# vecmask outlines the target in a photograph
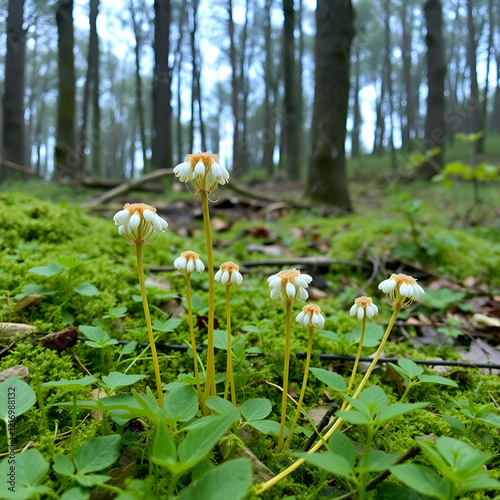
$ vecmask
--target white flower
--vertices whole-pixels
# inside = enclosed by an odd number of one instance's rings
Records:
[[[187,155],[185,161],[174,168],[174,174],[182,182],[189,183],[193,186],[196,195],[205,190],[209,193],[213,192],[219,184],[223,185],[227,183],[229,179],[229,173],[226,168],[218,163],[218,156],[214,154],[205,152],[201,153]]]
[[[307,304],[302,310],[296,317],[296,321],[301,325],[305,327],[312,328],[323,328],[325,323],[325,319],[321,312],[320,307],[312,304]]]
[[[220,268],[214,276],[214,280],[219,282],[225,286],[230,286],[234,284],[238,285],[242,285],[243,278],[239,270],[239,266],[234,263],[230,261],[225,263],[221,264]]]
[[[402,274],[392,274],[390,278],[383,281],[379,284],[378,288],[385,293],[389,295],[392,305],[400,303],[401,307],[407,307],[415,300],[419,300],[426,293],[421,286],[417,284],[417,280],[413,277]]]
[[[201,261],[198,254],[192,251],[186,251],[181,253],[181,256],[176,259],[173,264],[175,268],[184,274],[190,274],[195,271],[202,272],[205,268],[204,264]]]
[[[168,223],[158,215],[155,207],[141,203],[129,204],[127,202],[122,210],[116,213],[113,218],[115,225],[119,226],[118,229],[120,235],[123,236],[127,243],[132,244],[148,244],[151,237],[163,232],[167,229]]]
[[[292,269],[282,271],[268,278],[268,285],[270,289],[270,297],[275,300],[280,300],[284,303],[288,302],[295,303],[301,300],[307,300],[308,296],[306,289],[312,280],[312,277],[306,274],[301,274],[299,270]]]
[[[371,298],[362,296],[356,299],[354,304],[349,311],[351,316],[357,315],[358,319],[362,320],[366,316],[371,319],[378,313],[378,307],[373,303]]]

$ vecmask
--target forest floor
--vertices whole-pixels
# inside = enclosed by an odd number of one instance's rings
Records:
[[[333,217],[324,208],[296,209],[281,200],[280,192],[301,194],[301,186],[276,179],[272,185],[259,172],[248,182],[256,189],[277,194],[276,203],[248,199],[222,187],[211,211],[215,265],[230,260],[240,265],[244,280],[242,288],[232,290],[232,332],[244,356],[234,354],[238,402],[267,399],[273,403],[269,420],[279,421],[284,347],[284,308],[270,299],[266,278],[284,267],[296,267],[314,277],[309,289],[310,301],[321,306],[327,324],[314,339],[312,365],[349,377],[349,360],[325,360],[320,354],[356,355],[359,321],[348,314],[356,296],[370,295],[380,309],[364,345],[363,356],[374,353],[393,310],[376,286],[395,272],[414,276],[427,292],[422,299],[402,311],[383,353],[383,357],[462,362],[457,366],[426,366],[426,373],[446,376],[455,385],[417,384],[407,401],[429,401],[428,410],[395,419],[382,432],[376,447],[388,453],[403,453],[413,446],[415,436],[455,437],[493,456],[487,468],[500,479],[500,369],[470,368],[473,363],[500,364],[500,201],[498,181],[479,185],[480,203],[475,205],[471,182],[455,181],[451,189],[429,181],[403,182],[403,170],[391,171],[388,157],[351,160],[351,194],[355,213]],[[177,179],[169,178],[165,195],[133,192],[89,213],[75,204],[97,193],[39,182],[13,183],[0,193],[1,296],[0,371],[19,365],[26,366],[39,402],[17,420],[16,435],[18,448],[34,446],[49,464],[63,450],[75,450],[96,435],[122,435],[121,470],[110,483],[121,487],[127,478],[138,478],[149,484],[154,476],[162,489],[169,474],[152,470],[145,459],[147,418],[134,426],[117,418],[104,423],[85,409],[83,402],[93,397],[84,386],[79,392],[78,431],[75,443],[70,443],[72,416],[70,407],[57,405],[72,399],[69,387],[41,387],[41,383],[121,372],[146,376],[132,386],[144,393],[146,384],[154,387],[154,369],[143,345],[147,340],[136,272],[135,252],[118,234],[111,217],[127,202],[150,202],[169,223],[169,230],[144,250],[148,292],[165,390],[170,391],[192,380],[192,357],[171,345],[189,345],[185,280],[171,265],[183,250],[194,250],[207,263],[200,202],[187,195]],[[282,483],[265,493],[263,498],[334,498],[347,492],[346,482],[307,464]],[[276,454],[274,431],[258,433],[256,424],[243,440],[271,474],[280,472],[295,460],[289,452]],[[334,402],[342,404],[341,396],[311,374],[303,402],[314,423]],[[43,474],[32,488],[46,486],[54,499],[68,491],[89,499],[92,483],[62,475],[55,465],[53,473]],[[307,330],[294,323],[292,330],[289,395],[297,399],[305,367],[300,354],[307,350]],[[205,340],[208,291],[206,275],[192,275],[192,297],[198,346]],[[387,363],[378,366],[371,380],[383,388],[391,401],[397,401],[408,387],[404,378]],[[215,323],[219,338],[216,360],[222,382],[224,369],[225,294],[216,288]],[[393,477],[377,486],[376,498],[410,498],[400,482]],[[298,451],[311,432],[311,422],[301,419],[290,449]],[[175,491],[194,484],[204,471],[196,469],[192,476],[181,476]],[[485,144],[490,155],[482,159],[498,165],[500,152],[492,139]],[[31,325],[15,338],[4,325],[8,323]],[[448,154],[455,161],[467,161],[467,151],[459,147]],[[355,443],[363,442],[363,434],[354,424],[348,434]],[[0,438],[0,458],[8,455],[8,442]],[[469,498],[490,498],[490,493],[471,490]],[[221,462],[221,451],[212,451],[211,463]],[[471,404],[487,409],[470,417]],[[128,498],[143,498],[130,487]],[[412,492],[411,498],[429,498],[421,492]],[[107,336],[93,338],[98,330]],[[0,483],[0,497],[7,494]],[[130,386],[116,391],[126,394]]]

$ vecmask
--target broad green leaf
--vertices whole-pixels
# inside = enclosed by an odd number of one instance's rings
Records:
[[[184,422],[188,421],[195,417],[199,407],[198,397],[195,390],[189,385],[183,385],[170,391],[165,399],[165,409],[168,419]]]
[[[458,419],[455,417],[445,414],[441,415],[457,434],[462,435],[466,434],[466,428],[464,424]]]
[[[476,449],[464,442],[444,436],[437,439],[435,445],[437,450],[455,471],[457,476],[457,480],[464,478],[476,471],[481,469],[483,464],[487,462],[491,458],[490,454]]]
[[[59,274],[63,272],[64,268],[60,263],[56,262],[52,262],[45,266],[35,267],[29,269],[28,272],[41,276],[50,277]]]
[[[62,454],[56,454],[53,467],[54,471],[61,475],[70,476],[74,473],[75,467],[73,463],[70,458]]]
[[[127,491],[123,491],[116,496],[116,500],[160,500],[160,497],[153,493],[153,485],[148,477],[146,481],[135,479],[129,483],[127,483]]]
[[[261,333],[261,329],[258,327],[254,325],[247,325],[242,327],[242,330],[246,332],[259,334]]]
[[[155,435],[151,460],[158,464],[166,467],[170,470],[175,473],[178,466],[176,445],[167,428],[164,422],[160,421],[157,426]]]
[[[75,380],[68,380],[64,378],[57,381],[52,381],[43,383],[42,386],[47,387],[63,387],[74,391],[80,389],[96,382],[98,382],[96,378],[92,376],[86,376],[82,378]]]
[[[81,266],[86,263],[85,262],[85,257],[77,258],[71,256],[61,255],[57,260],[59,263],[66,267],[70,269],[73,269]]]
[[[444,500],[448,500],[451,486],[448,480],[439,476],[436,472],[429,468],[420,465],[412,464],[402,464],[390,467],[390,471],[395,477],[408,486],[419,492],[432,497]]]
[[[339,334],[329,330],[321,330],[320,332],[320,336],[336,342],[340,341],[340,339]]]
[[[398,416],[424,407],[430,404],[426,402],[420,402],[418,403],[398,403],[392,404],[383,409],[378,413],[377,418],[377,422],[383,423]]]
[[[99,292],[97,288],[92,284],[88,282],[83,282],[73,287],[73,290],[77,293],[81,295],[88,296],[95,296],[99,295]]]
[[[6,422],[12,419],[15,419],[29,410],[36,403],[36,396],[34,392],[28,384],[15,376],[0,383],[0,418]]]
[[[79,325],[78,330],[84,334],[87,339],[99,343],[110,339],[109,335],[106,331],[101,328],[93,326],[85,325]]]
[[[217,330],[214,330],[214,347],[218,349],[225,350],[227,350],[227,332],[224,330],[215,329]],[[235,338],[231,335],[231,345]]]
[[[235,417],[234,413],[227,413],[229,414],[219,416],[205,425],[197,428],[189,433],[182,443],[179,446],[178,450],[179,460],[186,470],[191,468],[204,458],[227,431],[233,422]]]
[[[165,321],[157,320],[153,320],[153,326],[155,330],[165,333],[172,332],[178,327],[182,320],[177,318],[170,318]]]
[[[373,423],[371,418],[366,414],[356,410],[352,410],[348,411],[337,411],[336,416],[351,424],[358,425],[368,425]]]
[[[347,385],[343,377],[337,373],[328,371],[324,369],[318,368],[310,368],[310,370],[318,379],[324,383],[330,388],[336,391],[347,391]]]
[[[138,342],[136,341],[131,341],[127,343],[122,345],[121,349],[121,353],[124,354],[131,354],[136,348],[138,344]]]
[[[268,399],[260,398],[255,399],[250,399],[246,401],[241,405],[240,410],[242,415],[245,419],[250,421],[261,420],[267,417],[271,413],[272,409],[271,403]]]
[[[0,462],[0,498],[7,500],[23,500],[44,494],[51,490],[47,486],[43,486],[38,484],[43,478],[49,469],[49,465],[37,449],[30,449],[22,453],[16,454],[15,461],[15,465],[9,462],[9,456]],[[8,489],[12,487],[14,491]]]
[[[395,464],[398,459],[401,455],[399,454],[388,454],[378,450],[375,450],[370,452],[367,458],[363,457],[360,462],[359,467],[371,472],[378,472],[383,471]]]
[[[263,434],[270,435],[277,437],[280,435],[280,425],[278,422],[270,420],[258,420],[256,421],[252,421],[248,422],[248,426],[249,425],[257,430]],[[285,425],[285,436],[288,436],[289,430]]]
[[[64,492],[64,493],[60,498],[60,500],[88,500],[90,497],[90,492],[82,489],[83,488],[78,487],[74,487]]]
[[[132,385],[145,378],[147,375],[129,375],[117,372],[112,372],[107,375],[101,376],[105,386],[109,388],[115,388],[124,387]]]
[[[340,455],[345,458],[352,470],[354,467],[357,455],[353,444],[349,438],[343,433],[337,430],[333,434],[330,439],[329,442],[330,451],[335,454]]]
[[[423,382],[427,383],[431,383],[451,386],[454,387],[458,387],[458,384],[454,381],[440,376],[423,374],[418,376],[418,379]]]
[[[353,474],[353,468],[343,456],[333,453],[328,452],[320,453],[309,453],[299,452],[292,455],[296,457],[302,458],[307,462],[323,469],[333,474],[348,478]]]
[[[108,310],[108,315],[103,316],[105,317],[108,316],[114,319],[121,318],[125,316],[127,311],[127,307],[125,306],[121,306],[119,307],[113,307]]]
[[[379,345],[380,341],[384,334],[384,330],[382,326],[372,323],[368,323],[365,328],[365,335],[363,341],[363,347],[374,347]],[[344,340],[348,342],[354,342],[357,344],[359,344],[361,337],[361,325],[354,328],[353,333],[349,333],[344,336]]]
[[[252,484],[252,470],[249,459],[244,458],[239,458],[224,463],[203,475],[197,483],[182,490],[179,500],[241,500],[246,497],[248,491]]]
[[[234,412],[237,408],[229,401],[217,396],[212,396],[204,402],[207,407],[221,415],[226,414],[230,412]],[[239,421],[239,413],[235,416]]]
[[[405,358],[399,358],[398,360],[398,364],[404,371],[408,373],[409,378],[412,379],[416,377],[424,372],[424,370],[422,367],[410,360]]]
[[[481,417],[475,417],[471,419],[475,421],[476,422],[481,423],[487,425],[495,427],[500,427],[500,417],[493,414],[494,413],[487,412],[480,416]]]
[[[73,476],[77,481],[80,485],[87,487],[95,487],[96,483],[101,484],[105,483],[111,479],[111,477],[103,475],[95,474],[77,474]]]
[[[112,465],[118,459],[121,437],[118,435],[107,435],[109,436],[97,437],[85,442],[79,447],[74,456],[74,462],[79,473],[82,474],[99,471]]]
[[[460,492],[470,491],[484,489],[500,489],[500,482],[490,476],[488,472],[484,471],[478,471],[476,474],[465,482],[460,483]]]

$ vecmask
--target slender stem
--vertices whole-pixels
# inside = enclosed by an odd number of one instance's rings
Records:
[[[212,395],[216,395],[215,376],[214,341],[214,272],[213,261],[212,242],[207,191],[202,191],[201,195],[205,232],[207,251],[207,264],[209,276],[209,300],[208,335],[207,358],[207,366],[205,384],[205,401]]]
[[[70,455],[73,456],[75,452],[76,431],[76,427],[77,397],[77,392],[75,389],[73,392],[72,420],[71,445]]]
[[[357,353],[347,390],[350,391],[353,385],[362,350],[365,332],[366,324],[366,315],[364,315],[362,320],[362,324],[361,335],[360,339]],[[347,405],[347,401],[344,401],[341,410],[344,410]]]
[[[199,376],[198,363],[194,330],[192,313],[191,290],[191,273],[186,273],[187,289],[187,298],[188,311],[189,323],[191,339],[191,345],[193,353],[194,371],[199,402],[204,414],[204,404]]]
[[[285,352],[284,369],[283,386],[282,405],[280,429],[280,433],[277,448],[277,452],[281,451],[284,439],[287,403],[289,370],[290,352],[291,323],[291,305],[290,301],[287,301],[285,307],[286,322],[285,341]]]
[[[309,367],[312,349],[312,344],[314,327],[309,326],[309,338],[305,369],[301,391],[294,419],[290,428],[289,435],[284,445],[283,449],[287,449],[291,441],[294,429],[299,417],[307,383]]]
[[[401,302],[397,302],[392,316],[380,345],[366,374],[352,398],[357,398],[361,392],[376,364],[384,347],[385,343],[391,332],[395,322],[397,315],[401,309]],[[257,492],[257,494],[261,494],[275,485],[301,466],[305,461],[302,457],[286,469],[262,485],[262,486]],[[307,452],[310,453],[315,453],[328,439],[333,433],[337,429],[343,424],[343,420],[339,417],[336,422],[318,443]],[[346,409],[346,411],[351,409],[353,405],[349,405]]]
[[[231,336],[231,325],[230,302],[230,286],[226,286],[226,303],[227,325],[227,358],[226,381],[224,399],[228,398],[229,391],[229,387],[231,387],[231,400],[234,405],[236,405],[236,399],[234,378],[233,371],[232,359]]]
[[[145,286],[143,266],[142,263],[142,244],[136,244],[136,249],[138,272],[142,298],[144,312],[148,333],[149,340],[153,362],[157,387],[158,399],[160,407],[164,409],[164,399],[161,380],[158,358],[153,334]]]

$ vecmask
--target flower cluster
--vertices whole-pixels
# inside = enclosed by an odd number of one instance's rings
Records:
[[[125,240],[128,244],[148,244],[151,237],[165,231],[168,227],[168,223],[158,215],[155,207],[141,203],[129,204],[124,205],[123,209],[114,215],[113,219],[118,227],[119,234],[123,236]]]
[[[173,264],[175,268],[184,274],[190,274],[195,271],[202,272],[205,268],[204,264],[201,261],[198,254],[192,251],[186,251],[181,253],[180,257],[176,258]]]
[[[284,270],[268,278],[268,285],[271,290],[270,293],[271,298],[275,300],[280,300],[284,303],[288,302],[295,303],[301,300],[308,300],[308,293],[306,289],[312,280],[312,277],[307,274],[301,274],[297,269],[291,269],[289,270]]]
[[[378,308],[373,302],[371,298],[363,296],[356,299],[354,304],[349,311],[351,316],[357,315],[358,319],[362,320],[366,316],[371,319],[378,313]]]
[[[418,300],[426,293],[421,286],[417,284],[417,280],[410,276],[402,274],[392,274],[390,278],[381,282],[378,287],[381,291],[389,295],[392,306],[399,302],[402,307],[408,307],[414,300]]]
[[[307,304],[302,310],[296,317],[296,321],[302,326],[310,328],[323,328],[325,323],[325,319],[321,312],[321,310],[319,306],[311,304]]]
[[[241,285],[243,280],[241,273],[239,271],[239,266],[234,263],[230,261],[225,263],[221,264],[220,268],[214,276],[214,280],[219,282],[225,286],[230,286],[234,284]]]
[[[213,192],[219,184],[223,185],[227,183],[229,179],[229,174],[226,168],[218,163],[218,156],[214,154],[205,152],[201,153],[187,155],[185,161],[174,168],[174,174],[182,182],[189,183],[193,186],[196,195],[205,190],[208,193]]]

